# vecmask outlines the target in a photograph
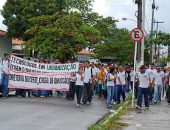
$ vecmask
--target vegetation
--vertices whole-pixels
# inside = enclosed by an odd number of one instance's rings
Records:
[[[113,130],[122,129],[122,128],[127,126],[127,124],[125,123],[121,123],[119,122],[119,118],[127,112],[129,111],[129,107],[131,102],[131,97],[132,99],[131,94],[129,97],[128,95],[127,101],[122,103],[118,105],[113,108],[115,111],[115,113],[110,113],[106,115],[103,119],[96,124],[89,127],[88,130]]]

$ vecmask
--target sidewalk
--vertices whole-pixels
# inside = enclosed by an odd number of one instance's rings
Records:
[[[134,111],[128,113],[120,118],[120,122],[129,124],[128,125],[128,127],[123,129],[124,130],[170,130],[170,106],[167,102],[163,101],[162,103],[158,104],[151,105],[149,110],[143,111],[141,113]]]

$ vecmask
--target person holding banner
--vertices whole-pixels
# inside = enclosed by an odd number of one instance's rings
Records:
[[[1,80],[2,94],[2,98],[6,98],[8,95],[8,89],[9,75],[10,60],[10,55],[6,53],[4,55],[4,59],[2,59],[1,64],[1,72],[2,70]]]

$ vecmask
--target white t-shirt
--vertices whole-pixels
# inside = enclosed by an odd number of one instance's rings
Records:
[[[3,71],[8,74],[9,73],[9,69],[10,61],[8,60],[3,60],[1,63],[1,69],[2,73]]]
[[[91,71],[91,67],[87,68],[85,68],[84,73],[84,83],[89,83],[89,80],[91,83],[91,75],[92,77]]]
[[[134,79],[136,75],[136,74],[133,70],[130,74],[130,81],[134,81]]]
[[[81,79],[81,75],[77,73],[76,76],[77,81],[76,79],[76,85],[83,86],[84,84],[83,80]]]
[[[149,83],[148,85],[149,81],[149,77],[148,73],[144,72],[146,73],[141,73],[139,72],[138,76],[139,80],[140,84],[139,82],[139,87],[144,88],[148,88],[148,87]]]
[[[107,86],[114,86],[114,80],[110,81],[107,80]],[[110,73],[107,74],[107,79],[114,79],[114,75]]]
[[[163,73],[162,71],[158,73],[157,71],[155,74],[155,84],[158,85],[163,85],[162,78],[164,78],[164,72]]]
[[[155,69],[153,70],[150,69],[146,70],[146,73],[148,73],[152,84],[153,80],[155,77],[156,70]]]
[[[120,80],[121,82],[121,83],[120,83],[118,79],[118,85],[121,85],[122,82],[122,84],[123,85],[126,85],[126,75],[124,71],[123,72],[119,72],[117,76]]]
[[[98,72],[99,71],[97,67],[96,67],[92,68],[93,77],[94,76],[96,76]]]

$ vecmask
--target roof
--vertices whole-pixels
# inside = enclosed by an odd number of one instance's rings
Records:
[[[78,54],[90,55],[94,55],[96,54],[92,52],[87,50],[83,50],[77,53]]]
[[[12,45],[20,45],[24,42],[23,41],[17,38],[12,38]]]
[[[6,31],[0,30],[0,36],[5,36],[6,35]]]

